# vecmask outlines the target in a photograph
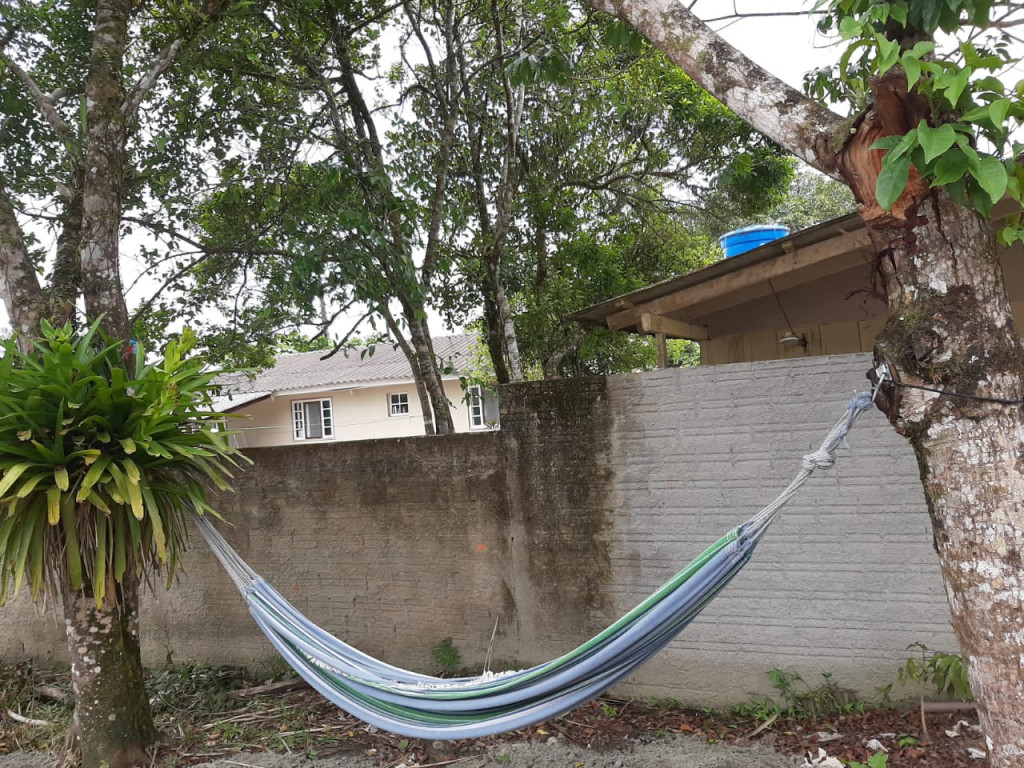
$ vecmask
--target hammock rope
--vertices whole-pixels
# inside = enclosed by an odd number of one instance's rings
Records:
[[[873,394],[862,394],[851,400],[843,417],[835,424],[817,450],[805,455],[798,473],[782,493],[749,520],[723,536],[637,606],[594,637],[560,657],[525,670],[453,679],[439,678],[398,668],[376,659],[339,640],[303,616],[236,553],[206,517],[197,515],[192,519],[246,601],[253,618],[279,653],[314,689],[340,707],[372,725],[407,737],[437,739],[476,738],[522,728],[557,716],[600,695],[652,657],[682,631],[746,564],[762,536],[779,512],[815,471],[833,467],[836,449],[845,439],[857,418],[873,404]]]

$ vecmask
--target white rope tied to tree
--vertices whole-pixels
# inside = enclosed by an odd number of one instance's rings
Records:
[[[839,419],[816,450],[803,456],[800,470],[786,489],[751,519],[748,530],[753,537],[759,538],[781,509],[817,469],[829,470],[835,465],[835,450],[841,444],[848,446],[846,438],[856,419],[866,410],[872,407],[877,387],[870,393],[860,393],[848,403],[846,415]]]

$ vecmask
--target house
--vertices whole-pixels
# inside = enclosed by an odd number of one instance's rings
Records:
[[[216,409],[237,417],[229,420],[228,428],[236,432],[235,440],[238,447],[261,447],[424,435],[422,412],[409,362],[400,348],[378,343],[372,350],[365,348],[341,352],[329,357],[322,351],[282,355],[273,367],[253,377],[237,375],[226,381]],[[434,338],[434,352],[450,372],[442,376],[457,432],[492,429],[497,425],[497,402],[494,394],[475,384],[464,390],[460,379],[471,367],[475,337],[466,334]]]
[[[873,254],[867,231],[856,213],[812,227],[704,268],[597,304],[571,315],[570,319],[623,331],[656,335],[659,345],[659,360],[663,361],[665,338],[684,338],[700,342],[702,364],[706,365],[869,352],[889,312],[874,275]],[[1019,243],[1001,253],[1004,278],[1017,325],[1024,323],[1024,250]]]

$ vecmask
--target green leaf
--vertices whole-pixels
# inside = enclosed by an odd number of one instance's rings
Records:
[[[934,159],[948,151],[956,143],[956,132],[951,125],[945,124],[933,129],[928,126],[923,119],[918,127],[918,140],[924,152],[925,161],[930,164]]]
[[[919,59],[905,55],[902,59],[902,65],[907,77],[908,88],[913,88],[916,83],[920,80],[922,68]]]
[[[34,530],[37,522],[41,522],[37,516],[29,515],[24,518],[23,525],[16,540],[16,549],[14,557],[15,563],[15,572],[14,593],[19,591],[26,568],[26,564],[31,553]]]
[[[909,177],[910,157],[906,155],[893,157],[892,152],[884,159],[881,171],[876,182],[876,197],[879,204],[884,210],[889,210],[902,193],[906,186]]]
[[[964,178],[964,174],[967,173],[967,156],[958,151],[945,154],[936,162],[932,182],[932,186],[944,186],[960,179]]]
[[[93,464],[84,477],[76,495],[76,501],[81,502],[87,499],[93,487],[102,477],[113,460],[111,456],[103,456]]]
[[[145,498],[150,521],[152,526],[154,541],[156,545],[157,554],[161,561],[166,561],[166,537],[164,527],[161,518],[161,510],[159,505],[156,500],[148,483],[143,482],[141,486],[142,493]]]
[[[92,581],[95,604],[98,609],[102,609],[106,592],[107,556],[107,524],[108,518],[104,515],[97,515],[96,520],[96,539]]]
[[[114,548],[113,561],[113,576],[115,581],[120,583],[127,568],[127,562],[126,547],[127,543],[126,532],[117,528],[123,527],[124,521],[118,518],[124,518],[122,513],[111,516],[110,525]]]
[[[60,520],[61,506],[61,492],[59,488],[51,488],[46,491],[48,524],[52,526],[57,524]]]
[[[852,16],[845,16],[840,20],[839,29],[840,35],[842,39],[847,40],[859,37],[862,35],[863,26],[859,20]]]
[[[883,74],[893,67],[899,61],[900,53],[899,42],[886,39],[883,35],[876,33],[875,36],[876,45],[879,52],[875,62],[875,67],[878,74]]]
[[[134,481],[129,478],[127,485],[128,498],[133,516],[138,520],[142,520],[144,516],[145,512],[143,501],[142,494],[138,480]]]
[[[28,469],[34,465],[28,462],[23,462],[15,465],[6,470],[0,480],[0,497],[4,496],[21,475]]]
[[[1010,99],[1003,98],[993,101],[989,106],[989,116],[994,126],[999,127],[1003,126],[1009,113],[1012,103]]]
[[[33,601],[37,601],[44,583],[45,527],[40,521],[36,524],[30,547],[30,577],[31,597]],[[38,518],[38,514],[33,516]]]
[[[82,559],[75,525],[74,506],[69,497],[63,497],[60,510],[61,523],[65,539],[65,560],[67,564],[70,584],[73,589],[80,589],[83,583],[82,572]]]
[[[987,194],[993,203],[1001,199],[1007,188],[1008,175],[1005,166],[998,158],[987,156],[980,159],[980,168],[976,171],[972,171],[972,175],[977,179],[978,183]]]

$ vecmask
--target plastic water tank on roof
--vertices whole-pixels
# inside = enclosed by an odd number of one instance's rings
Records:
[[[731,258],[773,241],[783,238],[789,234],[789,228],[779,225],[753,225],[734,230],[723,235],[719,239],[726,258]]]

